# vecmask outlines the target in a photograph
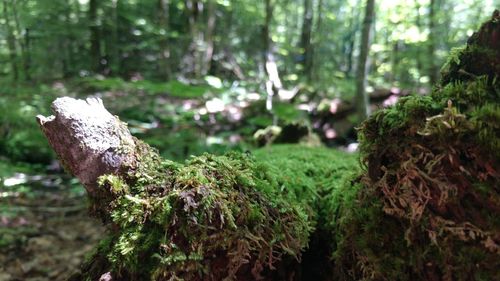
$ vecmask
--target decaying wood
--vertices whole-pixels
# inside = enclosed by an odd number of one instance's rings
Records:
[[[97,98],[89,98],[85,100],[74,99],[69,97],[63,97],[55,100],[52,104],[52,110],[54,115],[46,117],[38,115],[37,120],[50,144],[67,170],[78,178],[91,196],[97,191],[97,178],[102,175],[117,172],[120,168],[132,165],[135,161],[133,152],[135,148],[134,139],[123,122],[106,110],[101,100]]]

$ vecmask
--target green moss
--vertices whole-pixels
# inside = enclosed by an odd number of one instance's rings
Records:
[[[415,95],[403,98],[394,106],[375,113],[360,127],[361,167],[357,163],[357,155],[350,155],[321,148],[310,148],[299,146],[272,146],[247,154],[234,153],[218,156],[207,154],[192,158],[182,164],[163,160],[146,145],[136,141],[138,163],[131,163],[127,174],[120,176],[103,176],[100,182],[104,200],[95,203],[110,226],[110,233],[87,266],[86,276],[94,280],[110,270],[118,280],[192,280],[257,279],[263,276],[271,280],[287,280],[300,268],[294,260],[302,257],[302,277],[316,280],[500,280],[499,238],[500,222],[497,215],[500,208],[499,190],[500,128],[498,58],[491,55],[498,51],[477,44],[495,37],[491,30],[498,27],[498,11],[495,18],[480,29],[485,33],[473,36],[468,46],[455,52],[444,69],[442,81],[428,97]],[[282,271],[292,275],[285,276],[275,273]]]
[[[276,266],[286,257],[299,258],[307,246],[311,235],[317,224],[323,193],[335,188],[335,183],[345,171],[357,163],[354,157],[327,149],[315,149],[298,146],[282,146],[263,149],[252,154],[230,153],[220,156],[207,154],[189,159],[183,164],[160,160],[157,154],[144,144],[137,142],[139,163],[124,176],[106,175],[101,177],[99,182],[103,191],[109,191],[111,199],[105,207],[115,230],[110,233],[110,244],[105,248],[101,248],[95,257],[106,257],[109,269],[117,274],[126,274],[141,279],[155,279],[181,278],[189,280],[201,276],[208,279],[228,277],[235,278],[240,274],[252,275],[256,278]],[[94,277],[102,272],[90,273]]]
[[[498,184],[500,151],[499,143],[500,139],[500,88],[498,76],[496,49],[474,46],[474,42],[489,39],[490,30],[486,29],[486,34],[478,35],[469,41],[469,45],[453,54],[445,68],[441,82],[429,96],[410,96],[402,99],[394,106],[376,113],[360,126],[360,144],[364,170],[330,195],[329,216],[334,251],[335,277],[341,280],[494,280],[500,278],[499,240],[500,222],[495,215],[500,207],[500,188]]]

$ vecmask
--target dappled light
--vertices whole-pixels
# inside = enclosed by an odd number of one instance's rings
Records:
[[[500,280],[500,139],[500,16],[498,0],[335,0],[1,0],[0,5],[0,253],[0,280],[103,280],[107,281],[172,280],[320,280],[412,280]]]

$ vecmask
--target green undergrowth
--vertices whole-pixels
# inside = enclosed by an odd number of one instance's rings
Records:
[[[16,84],[0,82],[0,155],[4,156],[13,161],[19,162],[42,163],[46,163],[53,158],[53,154],[34,120],[36,115],[46,113],[50,105],[50,101],[57,97],[57,93],[45,85],[32,86],[21,84]]]
[[[312,233],[318,228],[318,214],[323,202],[323,195],[336,188],[343,174],[358,165],[355,156],[323,148],[311,148],[299,146],[279,146],[267,148],[250,153],[230,153],[220,156],[206,154],[188,159],[184,164],[163,160],[146,146],[141,144],[139,152],[141,163],[124,177],[109,175],[101,177],[100,182],[103,192],[94,203],[94,209],[104,208],[99,214],[113,225],[108,238],[102,241],[96,253],[87,266],[87,277],[93,279],[110,270],[118,278],[138,280],[174,280],[178,278],[186,280],[213,280],[267,277],[286,278],[277,271],[270,271],[284,263],[296,263],[307,247]]]
[[[189,85],[178,81],[160,82],[155,82],[146,80],[132,81],[126,81],[120,78],[105,78],[101,79],[95,78],[84,78],[76,82],[82,87],[94,90],[125,91],[126,92],[142,92],[148,95],[155,95],[164,94],[171,97],[185,99],[192,99],[201,98],[208,93],[219,93],[221,89],[214,88],[207,84],[197,85]]]

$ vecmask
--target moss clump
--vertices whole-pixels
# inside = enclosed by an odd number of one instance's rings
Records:
[[[500,175],[500,90],[498,64],[500,53],[498,37],[490,34],[500,34],[499,13],[495,12],[493,18],[482,26],[479,32],[472,36],[467,46],[453,56],[445,68],[442,80],[430,96],[410,96],[402,99],[393,107],[377,112],[360,127],[361,155],[366,170],[330,195],[329,214],[336,214],[331,219],[331,231],[334,236],[334,256],[336,277],[342,280],[499,280],[500,276],[500,223],[498,216],[500,208],[500,186],[498,182]]]
[[[294,269],[274,270],[293,263],[297,264],[303,251],[307,248],[311,235],[317,227],[322,193],[334,188],[340,173],[357,164],[354,158],[326,149],[315,149],[298,146],[283,146],[263,149],[252,154],[231,153],[221,156],[207,154],[189,159],[183,164],[162,160],[145,145],[138,145],[139,162],[123,176],[105,175],[100,178],[100,185],[108,200],[99,202],[102,215],[109,214],[103,219],[110,222],[109,237],[104,240],[84,270],[84,276],[93,280],[110,271],[115,278],[129,280],[221,280],[225,278],[243,280],[251,280],[260,278],[283,279],[294,275]]]

